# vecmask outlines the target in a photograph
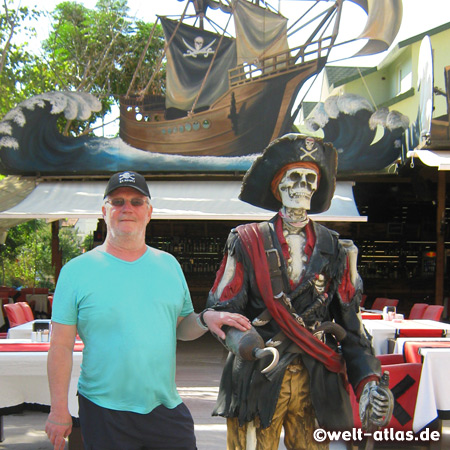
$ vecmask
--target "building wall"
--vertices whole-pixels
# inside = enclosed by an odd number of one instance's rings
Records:
[[[399,43],[378,66],[375,71],[364,76],[364,80],[360,77],[347,81],[343,80],[330,87],[328,77],[324,75],[320,101],[324,101],[331,95],[341,95],[345,93],[351,93],[360,95],[366,98],[377,108],[385,106],[392,110],[396,110],[408,116],[411,122],[416,120],[419,104],[419,92],[417,88],[419,73],[419,53],[424,33]],[[444,67],[450,65],[450,57],[448,51],[448,43],[450,39],[450,23],[434,29],[429,32],[433,54],[434,86],[445,92]],[[446,97],[434,94],[434,109],[433,118],[447,114],[447,104]]]

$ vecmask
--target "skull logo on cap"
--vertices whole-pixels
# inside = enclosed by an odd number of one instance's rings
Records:
[[[125,172],[119,175],[119,182],[122,183],[127,182],[134,183],[135,181],[135,175],[129,172]]]

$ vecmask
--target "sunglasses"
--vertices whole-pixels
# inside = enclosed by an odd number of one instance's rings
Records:
[[[122,207],[126,204],[126,199],[118,197],[117,198],[113,198],[106,201],[106,203],[110,204],[114,207]],[[143,198],[133,198],[129,200],[129,203],[134,207],[140,207],[144,205],[144,204],[148,204],[147,200]]]

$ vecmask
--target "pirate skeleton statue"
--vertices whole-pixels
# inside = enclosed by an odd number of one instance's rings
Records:
[[[208,308],[241,313],[250,319],[264,346],[277,348],[279,356],[278,364],[268,372],[266,354],[262,357],[245,357],[245,352],[236,351],[227,339],[224,343],[230,350],[223,372],[216,406],[213,414],[227,417],[227,449],[277,450],[282,426],[285,432],[286,449],[307,449],[326,448],[328,444],[314,442],[313,433],[317,424],[327,430],[350,430],[353,426],[352,411],[347,389],[350,382],[359,401],[361,418],[365,424],[368,418],[374,423],[390,418],[393,401],[391,392],[379,384],[381,370],[358,314],[362,291],[362,282],[356,269],[357,248],[350,240],[340,240],[338,234],[309,219],[306,212],[321,213],[329,208],[335,187],[337,159],[335,147],[318,139],[297,134],[288,134],[272,142],[255,161],[243,179],[240,199],[256,206],[278,212],[270,221],[240,225],[229,234],[226,252],[207,301]]]

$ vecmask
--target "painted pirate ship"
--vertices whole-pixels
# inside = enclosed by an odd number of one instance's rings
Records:
[[[166,76],[166,95],[143,92],[130,93],[120,98],[120,138],[134,148],[162,154],[193,156],[240,156],[259,153],[274,139],[290,131],[298,111],[294,106],[300,90],[307,80],[322,71],[336,42],[344,0],[330,1],[297,1],[299,14],[292,24],[274,8],[262,0],[188,0],[184,14],[179,21],[159,16],[166,40],[164,53]],[[401,22],[402,9],[401,0],[378,2],[370,0],[350,0],[363,8],[368,14],[367,26],[358,38],[367,39],[367,43],[357,54],[362,55],[372,54],[386,50],[395,38]],[[203,26],[211,10],[217,10],[233,18],[234,36],[228,36],[226,28],[213,33]],[[290,46],[295,37],[302,44]],[[187,19],[196,19],[193,25],[187,23]],[[195,10],[192,14],[188,13],[189,6]]]
[[[66,119],[87,120],[92,111],[100,111],[101,103],[90,94],[82,92],[46,92],[23,101],[4,116],[0,123],[0,172],[6,174],[39,175],[94,175],[136,169],[144,173],[235,173],[247,171],[254,160],[272,140],[290,131],[297,111],[292,112],[292,106],[303,83],[319,71],[326,61],[333,46],[341,44],[336,39],[338,26],[329,21],[332,17],[338,21],[344,0],[330,2],[301,0],[289,1],[289,4],[326,5],[324,12],[315,15],[320,25],[306,19],[308,35],[299,47],[286,47],[286,35],[291,33],[286,19],[267,9],[243,0],[228,4],[228,11],[236,13],[240,4],[260,12],[259,27],[253,28],[258,18],[244,19],[245,29],[258,37],[262,44],[253,57],[247,57],[248,63],[237,58],[239,54],[249,54],[250,39],[228,39],[229,46],[217,47],[222,38],[190,26],[191,35],[181,35],[182,23],[166,19],[167,36],[179,36],[179,62],[194,65],[186,68],[171,60],[174,51],[170,45],[166,49],[167,88],[164,95],[134,93],[121,98],[121,118],[120,137],[110,138],[91,136],[62,136],[56,123],[63,114]],[[346,94],[318,104],[306,123],[314,130],[323,130],[325,140],[333,143],[339,152],[338,173],[382,170],[400,156],[402,134],[407,126],[404,117],[395,117],[385,108],[375,111],[365,98]],[[386,50],[398,31],[401,8],[401,0],[350,0],[363,6],[376,5],[375,12],[381,13],[382,7],[393,7],[381,22],[370,15],[364,32],[360,36],[368,40],[358,54],[364,55]],[[199,15],[216,5],[227,12],[224,0],[196,0],[187,4],[198,8],[194,12]],[[269,40],[264,32],[270,29],[275,43],[267,50],[261,50]],[[280,19],[283,26],[269,25],[266,15]],[[375,131],[381,127],[383,131],[383,139],[374,139]],[[208,64],[194,76],[198,61]],[[331,29],[331,37],[326,41],[324,29]],[[184,89],[182,81],[192,87],[192,91]],[[282,41],[282,51],[274,48]],[[225,54],[222,63],[220,47]],[[168,44],[177,41],[169,37]],[[383,39],[376,37],[382,31]]]

